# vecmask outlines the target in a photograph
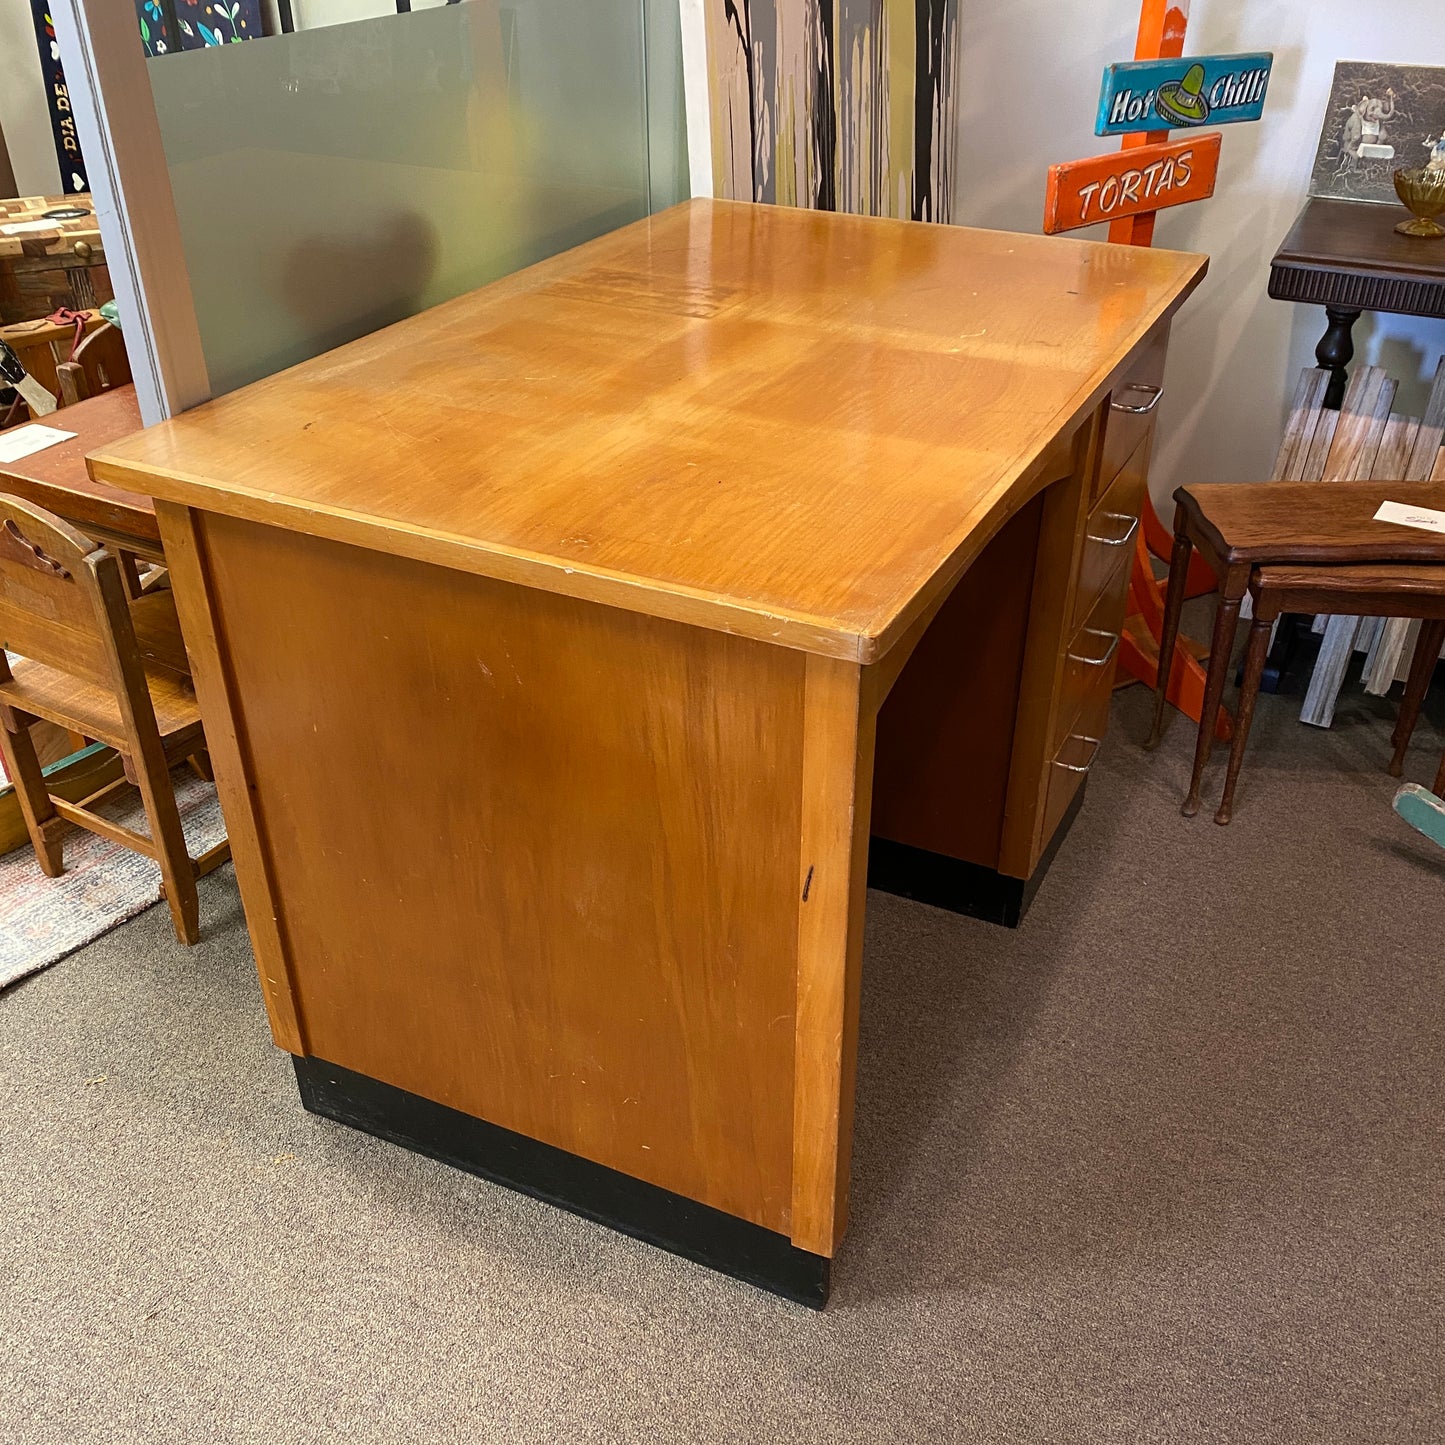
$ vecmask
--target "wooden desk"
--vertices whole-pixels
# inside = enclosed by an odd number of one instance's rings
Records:
[[[1315,351],[1319,365],[1333,374],[1325,405],[1338,409],[1343,399],[1349,364],[1354,354],[1352,327],[1363,310],[1445,318],[1445,244],[1398,235],[1393,228],[1409,214],[1400,206],[1315,197],[1308,201],[1272,262],[1268,293],[1273,298],[1324,305],[1328,326]]]
[[[150,498],[91,478],[85,462],[87,452],[111,444],[141,429],[141,419],[134,386],[127,384],[67,407],[46,418],[44,424],[75,433],[74,438],[14,462],[0,462],[0,490],[38,505],[67,520],[95,540],[120,547],[159,563],[164,561],[154,505]]]
[[[921,891],[1028,885],[1073,802],[1104,723],[1168,319],[1205,270],[1191,255],[700,200],[641,222],[197,409],[91,457],[96,477],[156,494],[275,1039],[293,1054],[307,1106],[529,1190],[816,1305],[845,1226],[869,819]]]

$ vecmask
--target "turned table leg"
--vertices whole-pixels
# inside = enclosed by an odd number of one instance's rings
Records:
[[[1238,704],[1224,789],[1215,820],[1220,825],[1228,824],[1231,818],[1234,793],[1252,720],[1271,632],[1273,620],[1256,616],[1251,626],[1243,680]]]
[[[1165,609],[1159,644],[1159,655],[1152,726],[1145,747],[1155,748],[1161,739],[1168,691],[1193,547],[1191,540],[1183,531],[1176,528],[1169,575]]]
[[[1181,810],[1185,817],[1193,817],[1199,811],[1201,780],[1211,752],[1215,722],[1220,707],[1232,653],[1242,595],[1234,579],[1227,573],[1221,580],[1221,590],[1216,612],[1206,684],[1189,792]]]
[[[1352,328],[1361,314],[1360,310],[1326,306],[1327,329],[1317,345],[1315,354],[1319,365],[1332,373],[1324,401],[1325,408],[1338,410],[1342,405],[1347,383],[1347,368],[1354,355]]]
[[[1445,640],[1445,620],[1430,619],[1422,622],[1393,736],[1394,752],[1389,765],[1389,775],[1397,777],[1402,773],[1404,758]]]

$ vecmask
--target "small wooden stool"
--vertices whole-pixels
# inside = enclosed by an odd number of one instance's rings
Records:
[[[1175,538],[1160,646],[1161,664],[1152,730],[1146,746],[1157,746],[1164,726],[1168,659],[1173,659],[1190,560],[1196,548],[1219,578],[1219,593],[1191,786],[1183,811],[1191,817],[1199,808],[1199,783],[1211,752],[1215,720],[1223,698],[1241,604],[1255,569],[1264,566],[1306,566],[1328,564],[1424,564],[1445,562],[1445,535],[1373,520],[1380,503],[1386,500],[1445,510],[1445,482],[1341,482],[1216,484],[1176,490]]]
[[[1247,587],[1253,603],[1253,618],[1223,794],[1215,820],[1220,825],[1230,822],[1234,793],[1251,724],[1274,621],[1285,612],[1326,613],[1331,615],[1424,618],[1392,741],[1395,749],[1389,768],[1397,777],[1445,638],[1445,566],[1382,566],[1364,565],[1331,567],[1260,567],[1254,573]],[[1197,760],[1184,812],[1189,816],[1198,809],[1202,767]]]

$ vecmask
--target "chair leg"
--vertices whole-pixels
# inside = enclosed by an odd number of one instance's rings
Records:
[[[1156,682],[1154,715],[1150,734],[1145,744],[1146,748],[1157,748],[1162,736],[1168,687],[1179,628],[1193,546],[1187,535],[1176,532],[1169,573],[1165,610],[1159,645],[1159,658]]]
[[[1251,626],[1243,680],[1237,710],[1223,794],[1215,819],[1217,824],[1226,825],[1231,821],[1234,794],[1250,729],[1273,625],[1271,620],[1256,617]]]
[[[1388,769],[1391,776],[1401,777],[1405,754],[1417,723],[1436,665],[1445,642],[1445,619],[1431,619],[1422,622],[1393,736],[1394,750]]]
[[[163,889],[179,942],[191,946],[199,941],[199,906],[194,865],[189,855],[170,776],[163,772],[157,777],[136,758],[138,783],[162,873]]]
[[[1216,718],[1219,710],[1230,665],[1241,600],[1239,596],[1228,597],[1221,592],[1216,611],[1208,670],[1189,791],[1181,810],[1185,817],[1193,817],[1199,810],[1202,777],[1210,756]]]
[[[13,733],[0,721],[0,754],[7,773],[14,784],[16,795],[27,830],[43,872],[48,877],[59,877],[64,873],[63,842],[64,823],[55,812],[44,782],[43,771],[28,727],[22,726]]]
[[[214,772],[209,752],[203,748],[188,757],[187,761],[193,772],[202,780],[208,782],[214,782]]]

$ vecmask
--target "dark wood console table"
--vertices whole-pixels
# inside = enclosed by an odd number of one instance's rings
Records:
[[[1393,226],[1408,215],[1402,206],[1315,197],[1307,202],[1272,262],[1268,293],[1272,298],[1324,305],[1329,325],[1316,348],[1317,363],[1333,373],[1325,405],[1338,408],[1344,396],[1348,366],[1354,355],[1352,327],[1363,310],[1445,318],[1445,240],[1433,241],[1401,236]]]

